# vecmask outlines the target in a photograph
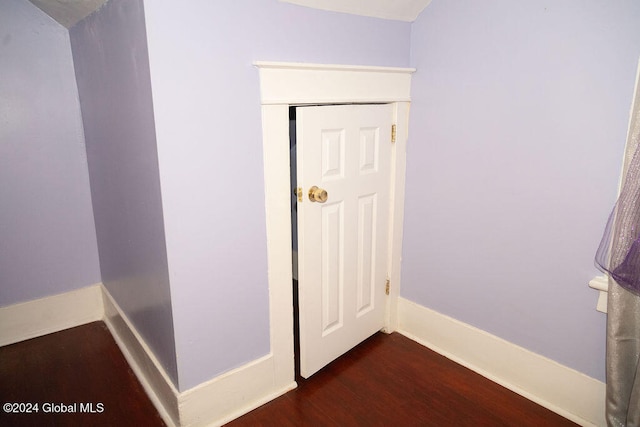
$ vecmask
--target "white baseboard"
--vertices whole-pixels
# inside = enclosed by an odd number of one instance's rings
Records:
[[[100,284],[62,294],[0,308],[0,345],[6,345],[99,320],[104,320],[125,357],[168,426],[192,427],[221,425],[246,413],[296,387],[295,381],[284,386],[275,379],[274,357],[270,354],[183,392],[178,392],[147,345],[104,287]],[[605,426],[604,414],[605,384],[583,374],[481,330],[402,298],[398,298],[399,332],[414,340],[519,394],[583,426]]]
[[[103,315],[103,304],[100,284],[90,286],[65,293],[0,308],[0,346],[3,346],[52,333],[102,319]]]
[[[276,388],[274,378],[274,361],[272,355],[268,355],[222,375],[182,393],[179,398],[182,427],[220,426],[233,420],[291,390],[297,386],[295,382],[282,387]]]
[[[178,393],[173,384],[150,349],[124,313],[105,287],[101,286],[104,304],[104,320],[122,353],[152,402],[165,422],[170,427],[179,426]]]
[[[189,427],[212,426],[221,425],[238,417],[296,387],[295,382],[285,387],[278,386],[274,378],[274,364],[272,355],[265,356],[183,392],[178,392],[176,388],[138,332],[119,307],[104,286],[105,321],[126,359],[165,422],[170,426]]]
[[[276,378],[276,368],[273,355],[267,355],[183,392],[178,391],[144,340],[102,284],[98,284],[67,293],[0,308],[0,346],[11,344],[99,320],[104,321],[130,366],[164,421],[171,427],[193,427],[222,425],[297,387],[294,381],[283,386],[281,379]]]
[[[469,325],[402,298],[398,298],[399,332],[454,361],[515,392],[583,426],[604,426],[605,384],[593,378]]]
[[[99,320],[104,320],[128,362],[166,423],[171,426],[192,427],[224,424],[294,388],[295,382],[283,386],[275,380],[273,355],[268,355],[183,392],[178,392],[144,341],[103,286],[98,284],[67,293],[0,308],[0,345],[6,345]],[[471,326],[399,297],[398,302],[399,332],[525,397],[583,426],[605,426],[604,414],[605,384],[574,370]]]

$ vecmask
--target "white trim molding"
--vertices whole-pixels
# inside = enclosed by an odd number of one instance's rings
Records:
[[[104,321],[128,363],[166,424],[171,427],[193,427],[222,425],[293,389],[296,385],[293,380],[283,385],[274,383],[275,358],[270,354],[186,391],[179,393],[149,347],[105,287],[101,283],[74,291],[0,308],[0,343],[6,345],[71,328],[95,321]]]
[[[70,328],[102,319],[103,315],[101,285],[97,284],[69,292],[0,308],[0,346],[3,346]]]
[[[388,264],[387,268],[389,281],[389,296],[387,300],[386,315],[384,332],[391,333],[397,329],[398,322],[397,309],[397,303],[399,295],[401,278],[401,259],[404,223],[405,178],[406,174],[406,150],[408,138],[410,102],[397,102],[394,111],[394,121],[397,125],[396,142],[392,148],[391,159],[390,223],[389,238]]]
[[[274,387],[273,379],[274,361],[270,354],[183,392],[178,391],[149,347],[107,290],[103,287],[105,307],[105,321],[130,366],[163,419],[171,427],[193,427],[222,425],[295,388],[296,383],[292,381],[284,386]]]
[[[258,61],[253,64],[260,69],[261,104],[265,105],[280,104],[302,104],[309,103],[316,104],[339,103],[369,103],[410,101],[410,94],[411,74],[416,70],[411,68],[341,65],[332,65],[301,63],[287,63]]]
[[[104,305],[104,321],[128,363],[166,424],[170,427],[179,426],[178,394],[177,390],[147,344],[110,294],[104,285],[102,289]]]
[[[566,418],[583,426],[601,426],[606,425],[604,414],[605,400],[605,387],[604,383],[535,353],[474,327],[400,297],[398,301],[399,325],[399,332],[454,361],[546,408],[551,410]]]
[[[607,313],[608,295],[608,291],[609,285],[607,276],[602,275],[594,277],[589,283],[589,287],[598,291],[599,295],[596,307],[597,310],[603,313]]]
[[[397,138],[392,150],[392,178],[390,244],[390,255],[387,261],[391,282],[391,291],[388,301],[385,330],[390,332],[395,329],[396,321],[395,302],[398,296],[403,218],[406,148],[408,132],[410,89],[410,78],[415,69],[401,68],[266,62],[260,61],[253,64],[259,69],[262,113],[263,144],[269,289],[271,354],[273,358],[273,382],[275,391],[289,386],[294,380],[292,266],[290,192],[289,106],[304,104],[369,103],[394,103],[394,117],[397,121]]]
[[[192,427],[223,425],[296,387],[293,377],[293,349],[288,353],[290,331],[272,331],[272,353],[184,392],[178,392],[144,340],[105,288],[100,284],[67,293],[0,308],[0,336],[4,345],[100,320],[105,322],[127,361],[163,419],[170,426]],[[397,319],[390,327],[456,362],[583,426],[604,425],[604,405],[605,385],[601,382],[485,332],[402,298],[397,298]],[[272,312],[272,321],[279,325],[293,325],[285,309],[285,313]],[[282,295],[272,295],[272,305],[282,305],[289,295],[283,292]],[[270,271],[270,280],[279,273]],[[483,352],[475,352],[476,348],[483,348]]]

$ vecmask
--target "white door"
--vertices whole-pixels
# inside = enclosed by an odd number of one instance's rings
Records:
[[[298,107],[296,111],[297,132],[297,187],[302,190],[298,200],[298,259],[300,330],[300,363],[301,375],[306,378],[371,335],[383,328],[385,315],[385,292],[389,226],[392,105],[351,105]],[[317,187],[315,194],[310,194],[312,187]],[[327,192],[323,202],[323,190]],[[319,201],[311,201],[314,195]]]

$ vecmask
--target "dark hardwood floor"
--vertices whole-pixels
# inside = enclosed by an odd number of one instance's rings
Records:
[[[380,332],[309,379],[300,379],[298,388],[232,422],[228,426],[517,426],[574,426],[571,422],[466,369],[398,334],[385,335]],[[0,426],[165,426],[102,322],[94,323],[0,348],[0,402],[39,403],[38,413],[29,414],[9,414],[0,411]],[[76,413],[45,413],[45,404],[75,404]],[[80,404],[91,403],[94,413],[81,412]]]
[[[165,425],[130,368],[103,322],[96,322],[0,348],[0,402],[38,403],[38,413],[7,414],[4,410],[0,411],[0,426],[150,426],[161,426]],[[44,411],[56,409],[62,410],[61,406],[55,407],[51,404],[65,404],[67,409],[74,404],[75,413],[48,413]],[[89,402],[94,413],[80,411],[89,409]]]
[[[397,333],[389,335],[378,333],[307,380],[298,379],[298,388],[228,424],[227,427],[264,426],[435,426],[441,427],[482,426],[509,426],[526,427],[555,426],[576,426],[572,422],[504,388]]]

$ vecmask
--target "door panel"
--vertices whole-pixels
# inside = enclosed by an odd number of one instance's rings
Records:
[[[323,130],[321,134],[322,148],[321,146],[322,158],[322,182],[337,179],[344,179],[345,133],[343,129],[341,130]]]
[[[340,106],[297,107],[297,186],[303,190],[303,201],[298,203],[298,257],[301,375],[306,378],[384,326],[386,267],[388,246],[390,167],[392,110],[391,105],[344,105]],[[328,198],[324,203],[312,202],[307,194],[313,185],[327,190]]]
[[[341,327],[343,323],[344,295],[344,274],[343,257],[344,237],[344,226],[343,203],[339,203],[326,206],[321,206],[322,224],[321,228],[322,234],[321,238],[322,252],[320,257],[321,269],[322,305],[322,335],[324,336]]]
[[[376,204],[377,194],[362,196],[358,200],[358,221],[359,225],[358,230],[357,271],[358,275],[357,284],[357,316],[362,315],[374,307],[375,275],[375,256],[376,230],[375,223],[377,208]]]

